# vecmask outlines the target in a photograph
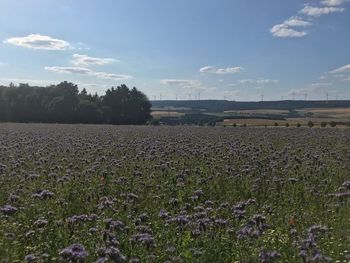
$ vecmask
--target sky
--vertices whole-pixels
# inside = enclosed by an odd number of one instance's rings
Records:
[[[245,101],[295,99],[338,99],[350,99],[350,0],[160,0],[0,0],[0,84],[7,85],[11,82],[45,86],[66,80],[78,84],[79,88],[103,95],[106,89],[123,84],[135,86],[151,99],[223,99]]]

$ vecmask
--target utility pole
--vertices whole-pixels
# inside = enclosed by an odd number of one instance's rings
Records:
[[[296,94],[294,91],[292,94],[293,100],[295,100]]]
[[[264,95],[265,94],[261,93],[261,100],[263,103],[264,99]]]
[[[304,95],[304,99],[306,102],[308,94],[306,92]]]

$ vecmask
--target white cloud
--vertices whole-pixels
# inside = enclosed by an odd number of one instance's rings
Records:
[[[310,26],[313,24],[310,22],[305,20],[300,17],[296,16],[292,16],[281,24],[278,24],[272,27],[270,30],[273,36],[278,37],[302,37],[308,34],[307,33],[307,32],[303,30],[297,30],[292,27],[305,27]]]
[[[278,80],[266,79],[243,79],[238,81],[240,82],[238,83],[245,84],[276,84],[280,82]]]
[[[260,79],[255,82],[258,84],[275,84],[279,83],[279,80],[264,79]]]
[[[284,24],[287,26],[294,27],[302,27],[311,26],[312,24],[311,22],[304,20],[300,17],[296,16],[292,16],[283,23]]]
[[[18,46],[34,49],[49,50],[65,50],[69,48],[70,44],[66,41],[58,39],[52,38],[50,36],[46,36],[38,34],[33,34],[23,37],[17,37],[9,38],[4,41],[4,43],[11,44]]]
[[[117,61],[116,59],[110,58],[106,58],[90,57],[86,55],[77,54],[73,54],[73,58],[72,63],[77,66],[81,66],[98,65],[104,65],[112,63]]]
[[[82,67],[68,67],[54,66],[52,67],[45,67],[45,71],[46,70],[58,73],[63,73],[72,74],[70,73],[76,74],[80,74],[94,76],[99,78],[117,80],[127,80],[132,78],[132,76],[130,75],[125,75],[117,74],[102,72],[97,72],[93,71],[90,69]]]
[[[329,73],[333,75],[331,76],[341,81],[350,81],[350,64],[343,66],[333,70],[327,73]]]
[[[195,81],[191,80],[175,79],[164,79],[160,81],[162,84],[169,85],[189,85],[193,83]]]
[[[330,83],[312,83],[304,87],[297,89],[293,89],[288,92],[288,95],[310,95],[320,95],[320,92],[322,96],[323,94],[321,93],[326,92],[331,92],[330,87],[333,85]]]
[[[90,74],[92,71],[90,69],[81,67],[70,67],[52,66],[48,66],[44,68],[46,70],[58,73],[63,73],[86,74]]]
[[[331,83],[327,83],[321,82],[323,83],[311,83],[308,87],[315,89],[317,89],[325,87],[331,86]]]
[[[200,82],[198,80],[194,80],[176,79],[164,79],[160,81],[163,84],[176,87],[182,88],[186,90],[186,91],[190,90],[192,92],[211,92],[217,89],[214,87],[209,87],[204,85]]]
[[[350,72],[350,64],[343,66],[339,68],[333,70],[328,73],[336,74],[341,73],[345,73]]]
[[[341,12],[345,11],[345,8],[337,7],[319,7],[307,5],[304,8],[299,11],[299,13],[314,17],[318,17],[324,15],[333,13],[337,12]]]
[[[73,46],[74,49],[82,51],[83,50],[88,50],[92,49],[85,43],[81,42],[76,42],[78,43],[74,44],[74,48]]]
[[[345,2],[349,2],[349,0],[324,0],[320,2],[323,3],[321,4],[328,6],[339,6],[345,3]]]
[[[101,72],[93,72],[89,75],[97,76],[98,78],[109,79],[120,81],[121,80],[126,80],[134,78],[130,75],[115,74],[111,73]]]
[[[298,31],[294,29],[283,23],[284,24],[278,24],[274,26],[270,29],[271,34],[275,37],[279,37],[284,38],[289,37],[293,37],[297,38],[302,37],[307,35],[307,32],[305,31]]]
[[[242,84],[251,84],[255,83],[255,80],[251,79],[243,79],[238,81]]]
[[[199,72],[204,73],[221,74],[232,74],[241,72],[244,69],[241,67],[235,67],[221,68],[217,68],[210,66],[205,66],[200,69]]]

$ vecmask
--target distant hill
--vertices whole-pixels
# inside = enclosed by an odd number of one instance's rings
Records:
[[[322,100],[318,101],[314,100],[307,101],[303,100],[293,100],[273,101],[251,102],[244,102],[221,100],[163,100],[161,101],[151,101],[152,107],[155,108],[183,108],[190,109],[194,111],[220,112],[232,110],[244,110],[267,109],[292,110],[296,109],[311,108],[345,108],[350,107],[350,100],[334,100],[326,101]]]

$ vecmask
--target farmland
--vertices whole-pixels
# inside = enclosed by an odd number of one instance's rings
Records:
[[[243,125],[252,127],[279,126],[298,126],[296,125],[307,126],[310,121],[316,126],[321,127],[323,122],[328,127],[332,121],[333,122],[342,127],[348,127],[350,124],[350,108],[318,108],[284,109],[269,109],[259,108],[247,110],[232,110],[211,112],[203,109],[204,110],[198,112],[190,109],[172,108],[154,108],[151,115],[162,123],[171,124],[179,120],[177,124],[191,124],[191,122],[182,120],[189,116],[192,116],[193,124],[205,125],[198,120],[199,114],[203,120],[207,116],[211,117],[210,122],[213,117],[217,117],[216,124],[219,125],[231,126],[236,125]],[[168,122],[170,118],[173,122]]]
[[[246,102],[222,100],[195,100],[169,101],[152,101],[152,116],[160,122],[169,125],[179,124],[214,125],[223,125],[228,126],[241,125],[253,127],[276,126],[298,126],[296,125],[307,126],[310,121],[317,127],[330,126],[332,121],[341,127],[348,127],[350,124],[350,102],[345,100],[325,101],[314,101],[290,100],[274,101]]]
[[[1,262],[326,262],[350,262],[350,221],[349,217],[350,195],[350,129],[293,128],[286,129],[203,127],[177,126],[173,127],[35,124],[0,124],[0,256]]]

